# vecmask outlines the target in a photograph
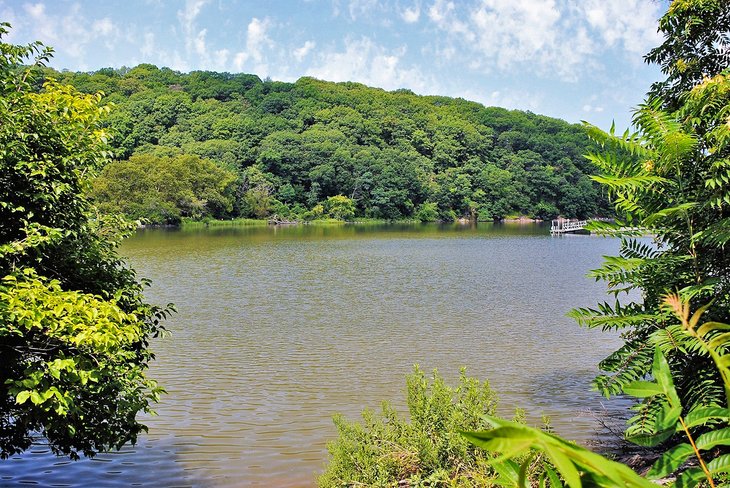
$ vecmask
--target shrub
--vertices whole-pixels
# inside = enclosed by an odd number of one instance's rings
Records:
[[[447,483],[451,486],[484,486],[496,477],[487,463],[490,455],[471,445],[459,432],[466,430],[482,430],[490,427],[482,416],[495,414],[497,400],[488,383],[470,377],[462,370],[457,388],[449,387],[435,371],[430,382],[417,366],[407,380],[407,404],[411,421],[403,419],[394,408],[384,402],[380,415],[367,409],[363,414],[363,423],[351,422],[341,416],[336,416],[334,421],[340,436],[328,445],[331,458],[327,468],[317,481],[321,487],[352,486],[395,486],[401,484],[417,486]]]

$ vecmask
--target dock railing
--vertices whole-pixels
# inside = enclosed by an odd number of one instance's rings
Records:
[[[551,234],[557,234],[573,232],[579,231],[584,229],[588,223],[588,220],[566,219],[552,219],[551,231],[550,229]]]

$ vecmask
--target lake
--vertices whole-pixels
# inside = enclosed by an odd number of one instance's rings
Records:
[[[564,315],[574,306],[590,306],[605,298],[604,285],[584,277],[589,270],[600,265],[602,255],[617,254],[618,240],[581,235],[550,236],[548,228],[539,224],[413,225],[230,227],[189,230],[143,230],[123,244],[122,253],[141,274],[155,282],[147,295],[156,304],[176,303],[179,313],[166,323],[172,335],[153,344],[158,357],[150,372],[168,391],[157,408],[158,416],[145,419],[151,431],[136,446],[76,463],[52,457],[42,444],[26,454],[0,463],[0,485],[37,484],[44,486],[312,486],[326,459],[325,443],[336,435],[331,418],[337,412],[356,420],[364,407],[377,408],[384,399],[403,409],[406,376],[417,362],[426,372],[436,369],[453,383],[464,366],[469,375],[488,380],[499,395],[502,414],[511,415],[516,407],[525,408],[536,424],[542,414],[550,415],[558,433],[586,444],[600,426],[588,409],[616,412],[624,406],[606,402],[589,388],[597,363],[619,344],[617,336],[581,329]]]

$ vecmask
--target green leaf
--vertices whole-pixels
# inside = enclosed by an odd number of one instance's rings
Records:
[[[581,488],[582,485],[579,472],[571,459],[556,449],[551,449],[545,452],[552,463],[558,470],[571,488]]]
[[[504,461],[492,464],[492,466],[499,476],[497,483],[503,486],[512,487],[517,486],[519,482],[518,466],[514,461],[508,460],[504,460]]]
[[[692,455],[694,451],[691,445],[687,443],[682,443],[672,448],[661,455],[653,465],[646,475],[649,479],[658,479],[666,476],[674,472],[686,461],[688,457]]]
[[[730,324],[726,324],[717,322],[706,322],[697,329],[697,333],[700,337],[704,337],[708,333],[715,330],[730,330]]]
[[[488,451],[497,452],[503,454],[492,462],[497,463],[521,453],[529,449],[535,437],[530,435],[522,429],[513,427],[506,426],[497,428],[489,431],[471,432],[460,432],[463,436],[473,444]]]
[[[668,429],[663,431],[647,434],[638,434],[625,436],[627,440],[635,444],[646,447],[653,447],[658,445],[670,438],[675,433],[675,429]]]
[[[690,428],[705,424],[708,421],[714,419],[729,421],[730,419],[730,409],[718,407],[698,407],[689,412],[684,419],[687,428]]]
[[[715,350],[726,344],[730,341],[730,332],[726,332],[713,337],[710,341],[709,344],[710,349],[714,349]]]
[[[551,467],[546,465],[545,470],[547,474],[550,481],[551,488],[562,488],[563,484],[557,474]]]
[[[525,460],[520,467],[519,473],[518,486],[522,488],[532,488],[530,485],[530,481],[528,476],[528,472],[530,465],[536,455],[534,453],[529,456]]]
[[[672,407],[668,404],[665,404],[657,416],[655,423],[655,427],[657,431],[669,430],[676,433],[678,421],[682,411],[681,406]]]
[[[707,450],[719,445],[730,445],[730,427],[704,433],[696,441],[696,445],[699,450]]]
[[[657,382],[639,381],[634,381],[623,387],[624,393],[639,398],[644,398],[653,396],[663,394],[663,390]]]
[[[674,406],[681,406],[678,396],[674,387],[672,375],[667,361],[659,348],[655,348],[654,359],[652,367],[652,374],[662,389],[664,393],[669,399]]]
[[[676,481],[673,488],[696,488],[701,481],[706,479],[705,475],[701,468],[697,467],[693,468],[690,468],[684,471],[678,476]]]
[[[31,402],[35,405],[39,405],[43,403],[44,401],[38,391],[34,390],[30,392],[30,398]]]
[[[26,402],[29,399],[31,392],[27,390],[24,390],[17,394],[16,399],[16,403],[18,404],[22,404]]]
[[[726,472],[730,472],[730,454],[724,454],[714,459],[707,464],[708,470],[713,474],[721,473]]]

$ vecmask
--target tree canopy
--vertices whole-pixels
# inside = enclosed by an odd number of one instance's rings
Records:
[[[595,168],[582,156],[593,146],[580,126],[527,112],[505,110],[459,99],[434,96],[419,96],[404,90],[389,92],[355,83],[332,83],[305,77],[293,83],[262,80],[253,75],[195,71],[185,74],[147,64],[128,69],[105,69],[87,73],[46,73],[87,93],[103,91],[116,108],[107,121],[107,128],[116,135],[111,144],[120,161],[143,155],[171,157],[197,155],[239,175],[235,200],[228,216],[265,217],[274,214],[300,216],[338,194],[353,199],[355,216],[388,219],[436,217],[442,219],[468,217],[488,220],[520,215],[547,218],[558,216],[581,217],[612,213],[598,186],[587,177]],[[116,208],[126,211],[143,203],[135,196]],[[112,207],[117,203],[102,192],[96,198]],[[416,214],[419,208],[433,208],[435,212]],[[250,176],[255,173],[262,177],[251,185]]]
[[[589,326],[621,330],[625,343],[600,364],[605,373],[597,378],[595,386],[606,395],[622,394],[632,382],[651,376],[655,346],[665,355],[685,414],[695,407],[728,406],[728,398],[720,373],[710,354],[696,337],[682,333],[683,327],[674,319],[675,312],[665,304],[667,295],[675,294],[694,311],[711,303],[703,318],[710,324],[730,323],[730,256],[726,250],[730,239],[730,68],[726,62],[729,31],[727,3],[708,0],[674,0],[659,26],[666,39],[647,59],[663,64],[668,79],[653,86],[645,103],[636,109],[634,119],[637,133],[605,133],[589,125],[590,133],[605,149],[590,156],[601,172],[595,179],[606,186],[622,220],[613,225],[602,225],[600,230],[622,237],[620,256],[611,257],[592,275],[607,282],[616,300],[593,308],[574,311],[575,318]],[[649,398],[641,402],[627,432],[630,438],[642,439],[657,435],[655,420],[663,415],[662,405]],[[638,302],[623,299],[623,292],[638,290],[643,298]],[[727,348],[727,335],[714,335],[712,346]],[[654,235],[654,246],[635,238],[644,231]]]
[[[72,87],[48,80],[39,87],[39,69],[52,53],[38,42],[20,47],[2,42],[10,25],[0,23],[0,352],[0,457],[4,458],[29,448],[38,437],[44,436],[53,452],[76,458],[123,445],[135,439],[145,427],[136,418],[138,412],[148,411],[162,390],[144,374],[152,355],[147,346],[150,338],[161,331],[159,322],[170,311],[147,305],[133,270],[125,266],[115,251],[128,224],[114,215],[99,215],[87,197],[90,177],[109,160],[108,132],[101,124],[108,111],[99,94],[82,94]]]

